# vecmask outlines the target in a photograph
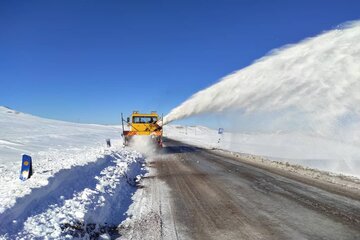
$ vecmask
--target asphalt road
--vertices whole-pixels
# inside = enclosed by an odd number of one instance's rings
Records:
[[[156,169],[154,176],[149,177],[153,183],[162,182],[168,187],[168,194],[162,194],[163,191],[157,191],[160,196],[160,210],[162,229],[161,238],[168,239],[328,239],[360,239],[360,200],[358,196],[344,195],[337,193],[330,188],[314,186],[311,182],[301,181],[290,178],[283,174],[274,173],[261,168],[251,166],[238,159],[222,156],[210,151],[197,148],[167,139],[162,153],[151,160],[150,167]]]

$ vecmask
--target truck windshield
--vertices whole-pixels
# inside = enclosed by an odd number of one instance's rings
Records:
[[[135,116],[137,117],[133,117],[133,123],[156,123],[157,119],[157,117],[140,116]]]

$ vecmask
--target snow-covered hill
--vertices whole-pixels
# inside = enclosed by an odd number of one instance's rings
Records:
[[[65,150],[76,150],[84,146],[91,146],[96,147],[105,143],[105,138],[112,138],[119,139],[121,132],[119,127],[85,124],[79,124],[46,119],[33,116],[28,114],[20,113],[10,109],[0,106],[0,156],[0,165],[8,165],[9,162],[18,162],[20,153],[36,154],[42,151],[49,151],[49,149]]]
[[[217,148],[232,151],[263,156],[270,159],[281,161],[330,172],[360,177],[360,147],[354,144],[353,145],[330,139],[316,137],[299,133],[274,133],[270,134],[260,133],[256,134],[230,133],[226,132],[222,135],[218,134],[217,130],[210,129],[202,126],[191,126],[165,125],[164,134],[169,137],[181,141],[207,148]]]
[[[137,189],[128,184],[140,173],[143,159],[140,154],[122,147],[121,131],[119,126],[107,126],[88,124],[79,124],[40,118],[28,114],[20,113],[4,107],[0,107],[0,238],[11,239],[27,236],[29,238],[42,238],[46,236],[56,238],[70,234],[78,229],[90,227],[86,223],[95,224],[99,223],[118,224],[126,217],[121,213],[125,213],[131,201],[131,194]],[[19,178],[21,162],[21,157],[23,153],[31,155],[33,159],[33,167],[34,173],[31,178],[23,182]],[[112,148],[106,147],[106,138],[112,139]],[[86,234],[84,230],[75,234]]]

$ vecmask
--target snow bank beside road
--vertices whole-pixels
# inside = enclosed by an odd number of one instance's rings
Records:
[[[41,118],[19,112],[0,106],[0,214],[8,208],[14,205],[17,198],[30,193],[31,189],[45,186],[48,182],[48,178],[63,169],[68,169],[74,166],[87,164],[105,156],[109,153],[105,146],[105,138],[109,138],[114,139],[114,148],[118,148],[121,140],[119,127],[71,123]],[[33,165],[34,173],[30,181],[20,182],[19,176],[21,161],[21,156],[23,153],[30,154],[33,158]],[[116,140],[120,142],[117,144]]]
[[[189,127],[174,125],[166,125],[164,132],[166,137],[198,146],[208,148],[217,148],[234,152],[238,152],[263,156],[263,157],[292,164],[297,164],[306,167],[342,174],[360,177],[360,147],[355,145],[348,144],[343,142],[296,133],[249,134],[239,133],[234,134],[226,132],[221,136],[215,130],[200,126]]]
[[[132,201],[131,197],[136,189],[135,179],[143,173],[143,159],[142,155],[132,150],[123,148],[119,127],[88,124],[79,124],[45,119],[18,112],[0,106],[0,239],[31,238],[64,238],[77,236],[98,238],[102,234],[117,234],[116,228],[126,217],[126,212]],[[34,175],[25,182],[19,180],[22,153],[30,154],[33,158]],[[107,138],[112,139],[112,148],[105,147]]]
[[[36,188],[47,185],[49,178],[62,169],[68,169],[77,165],[83,165],[96,160],[108,154],[105,148],[105,138],[117,139],[120,140],[120,131],[119,127],[84,124],[71,123],[41,118],[19,112],[0,106],[0,209],[0,213],[4,212],[6,208],[13,206],[18,198],[30,193],[32,188]],[[34,173],[30,181],[20,182],[19,177],[21,162],[21,156],[23,153],[30,154],[33,158],[33,165]]]
[[[126,217],[126,212],[132,201],[131,196],[136,190],[136,180],[138,176],[143,174],[143,159],[141,155],[124,149],[121,151],[109,151],[107,156],[92,163],[85,165],[62,170],[49,179],[49,184],[41,188],[33,189],[31,193],[18,200],[14,206],[8,209],[0,215],[0,238],[8,239],[23,238],[42,238],[47,237],[59,239],[70,238],[74,237],[97,238],[102,234],[111,234],[111,236],[117,236],[117,225],[121,223]]]

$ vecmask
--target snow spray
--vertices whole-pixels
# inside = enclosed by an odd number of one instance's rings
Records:
[[[287,45],[280,49],[274,50],[264,57],[245,68],[226,76],[217,83],[196,93],[187,100],[172,110],[165,116],[163,124],[195,115],[218,112],[231,111],[241,111],[245,114],[251,113],[268,112],[292,113],[297,112],[295,116],[301,118],[301,122],[305,123],[313,130],[321,134],[331,131],[337,124],[350,124],[348,119],[359,120],[360,106],[360,21],[355,21],[344,25],[336,29],[321,34],[315,37],[306,39],[294,45]]]
[[[156,141],[151,137],[153,136],[142,136],[136,135],[132,137],[129,143],[129,147],[130,146],[139,152],[143,154],[148,157],[154,156],[156,155],[156,151],[158,147]]]

